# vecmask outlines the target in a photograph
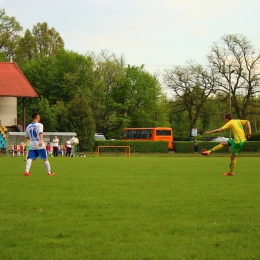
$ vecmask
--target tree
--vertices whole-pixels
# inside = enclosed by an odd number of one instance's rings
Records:
[[[75,94],[80,92],[84,94],[88,93],[87,89],[91,89],[92,67],[93,62],[91,58],[71,51],[59,50],[55,56],[51,56],[28,61],[29,62],[22,62],[20,66],[21,69],[32,85],[36,90],[38,94],[48,98],[50,105],[54,105],[58,100],[62,100],[66,104],[73,98]]]
[[[18,45],[17,43],[21,37],[22,28],[19,23],[20,22],[16,21],[15,17],[10,17],[5,14],[5,10],[4,9],[0,9],[0,52],[3,52],[8,59],[11,59],[14,55],[16,49]]]
[[[41,122],[44,126],[44,131],[47,132],[52,132],[56,131],[56,125],[57,127],[56,120],[56,113],[54,109],[50,106],[48,100],[45,98],[41,96],[38,98],[32,99],[30,103],[28,104],[27,109],[27,113],[29,113],[31,115],[33,111],[39,112],[41,116]],[[27,124],[29,124],[31,117],[28,117],[27,120],[28,121]]]
[[[95,130],[96,130],[94,118],[93,118],[91,109],[87,100],[84,96],[77,94],[75,96],[69,104],[68,107],[68,118],[70,123],[70,127],[71,131],[76,132],[80,142],[79,147],[81,150],[86,151],[93,151]]]
[[[32,33],[35,39],[36,46],[37,48],[37,52],[40,57],[46,57],[55,55],[58,51],[64,48],[64,44],[63,40],[59,34],[53,27],[49,28],[48,24],[45,22],[41,23],[37,23],[37,24],[33,26]]]
[[[15,53],[15,59],[17,62],[34,60],[40,58],[46,58],[51,56],[55,56],[59,51],[64,49],[64,43],[62,38],[57,31],[53,27],[49,28],[48,24],[45,22],[41,23],[38,23],[32,27],[32,32],[28,29],[25,31],[24,36],[19,39],[18,46]]]
[[[251,114],[257,113],[252,110],[252,107],[259,107],[259,103],[252,102],[255,96],[256,98],[260,91],[260,66],[259,68],[260,60],[260,53],[255,51],[250,41],[246,37],[237,34],[233,35],[224,35],[219,42],[214,43],[208,56],[209,65],[210,65],[215,74],[219,74],[220,75],[218,84],[219,86],[218,90],[225,94],[227,98],[229,95],[229,84],[231,81],[231,87],[232,107],[238,118],[244,118]]]
[[[169,89],[173,91],[173,95],[175,102],[175,106],[176,112],[187,111],[187,115],[190,129],[196,126],[197,121],[203,111],[203,107],[208,98],[216,91],[215,86],[218,81],[218,79],[213,72],[214,71],[204,69],[202,66],[193,62],[189,62],[186,66],[177,66],[172,69],[166,70],[163,76],[164,82]]]

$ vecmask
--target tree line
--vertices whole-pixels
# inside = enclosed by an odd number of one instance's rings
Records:
[[[242,35],[224,35],[218,42],[214,42],[206,59],[206,66],[191,60],[183,66],[175,66],[162,72],[158,75],[150,73],[145,69],[145,65],[129,65],[123,55],[117,55],[106,50],[102,50],[98,53],[88,52],[84,55],[70,50],[66,50],[64,41],[56,30],[45,22],[35,24],[31,29],[24,30],[16,19],[5,14],[5,10],[0,9],[0,61],[7,61],[12,60],[16,62],[39,95],[38,99],[28,99],[27,106],[28,121],[32,110],[38,110],[42,115],[42,120],[45,126],[45,131],[76,131],[81,139],[82,150],[90,150],[93,145],[93,135],[95,131],[102,132],[109,138],[120,138],[123,127],[138,127],[169,126],[173,128],[176,137],[182,138],[189,137],[192,128],[197,128],[200,134],[209,129],[218,127],[223,124],[223,114],[229,112],[230,103],[233,117],[250,119],[253,124],[254,131],[258,131],[260,109],[259,88],[259,69],[260,53],[256,50],[248,39]],[[22,102],[18,99],[18,115],[22,115]],[[167,96],[165,90],[170,94],[171,98]]]

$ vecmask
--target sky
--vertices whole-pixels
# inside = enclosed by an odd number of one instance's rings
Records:
[[[5,9],[6,15],[15,17],[24,30],[28,29],[32,30],[33,25],[47,21],[48,27],[54,27],[63,39],[65,43],[65,48],[82,54],[89,52],[94,52],[98,54],[101,50],[107,50],[119,56],[124,55],[127,64],[138,66],[144,64],[146,70],[151,73],[160,72],[178,65],[184,65],[189,60],[193,60],[203,65],[207,65],[206,58],[213,43],[218,41],[226,34],[241,34],[249,39],[256,49],[260,50],[260,35],[259,31],[260,21],[260,0],[0,0],[0,9]]]

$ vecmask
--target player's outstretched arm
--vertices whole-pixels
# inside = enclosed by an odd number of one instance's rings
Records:
[[[219,132],[223,131],[222,130],[222,128],[220,128],[210,131],[205,131],[204,135],[205,134],[209,134]]]
[[[252,135],[251,126],[250,121],[247,120],[247,125],[248,133],[248,137],[249,139]]]

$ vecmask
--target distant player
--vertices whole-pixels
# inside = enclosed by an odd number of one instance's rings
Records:
[[[223,175],[226,176],[234,176],[234,172],[233,172],[236,162],[236,156],[239,152],[244,143],[247,139],[243,128],[243,125],[247,125],[248,133],[248,138],[250,138],[252,134],[250,122],[248,120],[232,119],[232,118],[231,114],[226,114],[224,118],[226,124],[220,128],[210,131],[206,131],[205,134],[209,134],[213,133],[220,132],[227,129],[231,129],[232,135],[233,133],[233,138],[229,139],[228,141],[224,141],[222,142],[218,145],[209,150],[205,150],[200,153],[203,155],[209,155],[212,153],[224,147],[222,146],[231,146],[231,159],[230,170]]]
[[[50,164],[48,160],[44,142],[43,137],[43,126],[40,122],[40,117],[39,113],[35,112],[32,115],[33,122],[28,125],[26,129],[25,138],[31,139],[29,145],[30,147],[28,155],[26,162],[26,165],[25,176],[30,176],[30,169],[32,161],[33,160],[37,159],[38,155],[43,161],[44,159],[44,165],[46,169],[48,176],[53,176],[54,174],[55,173],[51,172],[50,165]]]

